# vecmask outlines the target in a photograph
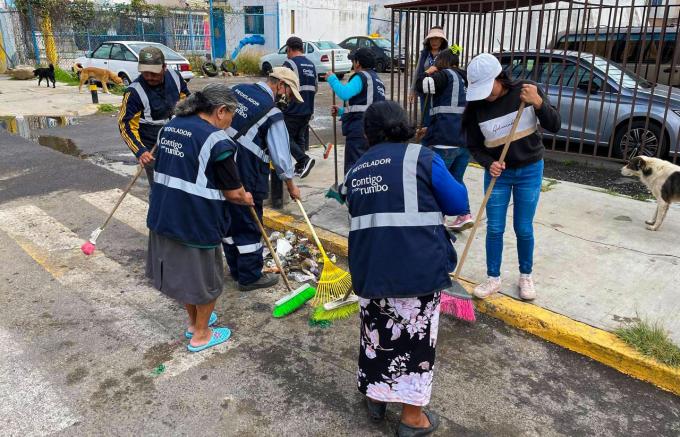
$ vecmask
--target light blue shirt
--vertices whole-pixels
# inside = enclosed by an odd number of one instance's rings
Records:
[[[293,179],[294,175],[294,166],[292,162],[288,132],[284,120],[282,119],[271,124],[267,132],[266,138],[270,158],[278,176],[282,181]],[[267,91],[274,100],[274,94],[269,86],[265,82],[260,82],[256,84]]]
[[[345,102],[358,95],[361,91],[363,87],[363,84],[358,74],[354,74],[347,84],[343,85],[337,77],[333,74],[327,80],[333,91],[343,102]],[[344,112],[344,108],[340,107],[337,115],[342,116]]]

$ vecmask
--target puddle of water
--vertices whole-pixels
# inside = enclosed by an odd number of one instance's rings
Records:
[[[71,139],[48,135],[40,135],[37,140],[39,144],[65,154],[83,159],[89,157],[79,149]]]

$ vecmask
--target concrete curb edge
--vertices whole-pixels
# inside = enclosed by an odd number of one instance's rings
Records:
[[[658,387],[680,396],[680,369],[672,368],[644,356],[626,344],[612,333],[574,320],[549,310],[502,295],[483,300],[474,299],[477,311],[501,320],[507,324],[526,331],[543,339],[588,357],[628,375],[653,384]],[[311,234],[304,220],[266,208],[264,214],[264,223],[267,228],[281,231],[289,230],[311,238]],[[348,253],[348,243],[345,237],[323,229],[315,228],[319,238],[327,251],[346,257]],[[475,284],[466,279],[465,287],[470,291]]]

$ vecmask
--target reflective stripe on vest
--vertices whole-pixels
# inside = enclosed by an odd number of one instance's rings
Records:
[[[151,110],[148,96],[146,92],[140,82],[132,82],[129,86],[129,88],[133,88],[137,93],[142,103],[144,110],[143,112],[144,118],[140,118],[139,122],[142,124],[161,125],[165,125],[170,119],[154,120],[152,119]],[[171,71],[169,72],[174,81],[177,88],[179,95],[181,92],[181,85],[179,76]]]
[[[239,254],[245,254],[252,253],[256,252],[263,247],[263,243],[252,243],[254,244],[242,245],[236,246],[237,250],[238,250]],[[223,238],[223,242],[228,245],[232,246],[236,245],[232,237]]]
[[[306,91],[311,92],[316,92],[316,87],[311,85],[304,85],[299,87],[299,91],[304,92]]]
[[[450,70],[444,70],[447,74],[452,82],[451,86],[452,90],[450,105],[446,106],[438,106],[431,108],[430,113],[431,117],[437,114],[463,114],[465,107],[459,105],[458,97],[459,93],[459,84],[460,80],[457,74]]]
[[[409,144],[405,153],[402,172],[403,176],[403,186],[404,212],[392,213],[380,213],[368,214],[351,218],[350,231],[354,231],[379,227],[402,227],[435,226],[443,224],[443,217],[442,213],[438,211],[432,212],[419,212],[418,201],[418,191],[417,170],[419,154],[422,146],[417,144]]]
[[[263,117],[256,123],[243,135],[236,140],[240,144],[245,148],[256,156],[262,161],[268,165],[270,161],[270,158],[262,148],[257,145],[254,141],[255,136],[258,135],[259,129],[270,117],[279,112],[278,108],[274,107]],[[238,131],[232,127],[230,127],[226,130],[228,135],[233,138],[238,134]]]
[[[220,190],[207,187],[208,181],[205,173],[207,165],[209,161],[212,149],[217,142],[229,139],[224,131],[216,131],[209,136],[201,147],[198,157],[199,162],[197,178],[194,183],[172,176],[154,171],[154,182],[194,195],[211,200],[225,200],[223,194]]]
[[[300,81],[301,78],[299,72],[298,67],[295,61],[289,59],[284,62],[285,65],[289,65],[294,72],[298,77]],[[299,86],[299,91],[302,92],[315,92],[317,91],[317,87],[313,85],[303,85]]]
[[[355,105],[349,106],[345,109],[345,113],[365,112],[369,106],[373,103],[374,95],[374,89],[373,78],[367,71],[362,71],[358,73],[361,74],[366,78],[366,90],[367,94],[366,99],[366,105]]]

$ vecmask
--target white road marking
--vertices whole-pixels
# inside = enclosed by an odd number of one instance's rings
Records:
[[[130,194],[128,194],[123,201],[114,215],[114,219],[121,221],[143,235],[148,235],[148,229],[146,226],[146,218],[148,207],[148,203]],[[79,197],[102,211],[108,215],[118,200],[123,191],[118,189],[102,191],[84,194]]]
[[[25,358],[20,342],[16,341],[9,332],[0,329],[0,347],[3,356],[0,360],[0,413],[0,424],[3,430],[2,435],[21,436],[25,435],[36,436],[48,435],[64,429],[72,425],[79,420],[70,410],[63,398],[48,381],[39,369],[31,368],[27,364],[31,361]]]

